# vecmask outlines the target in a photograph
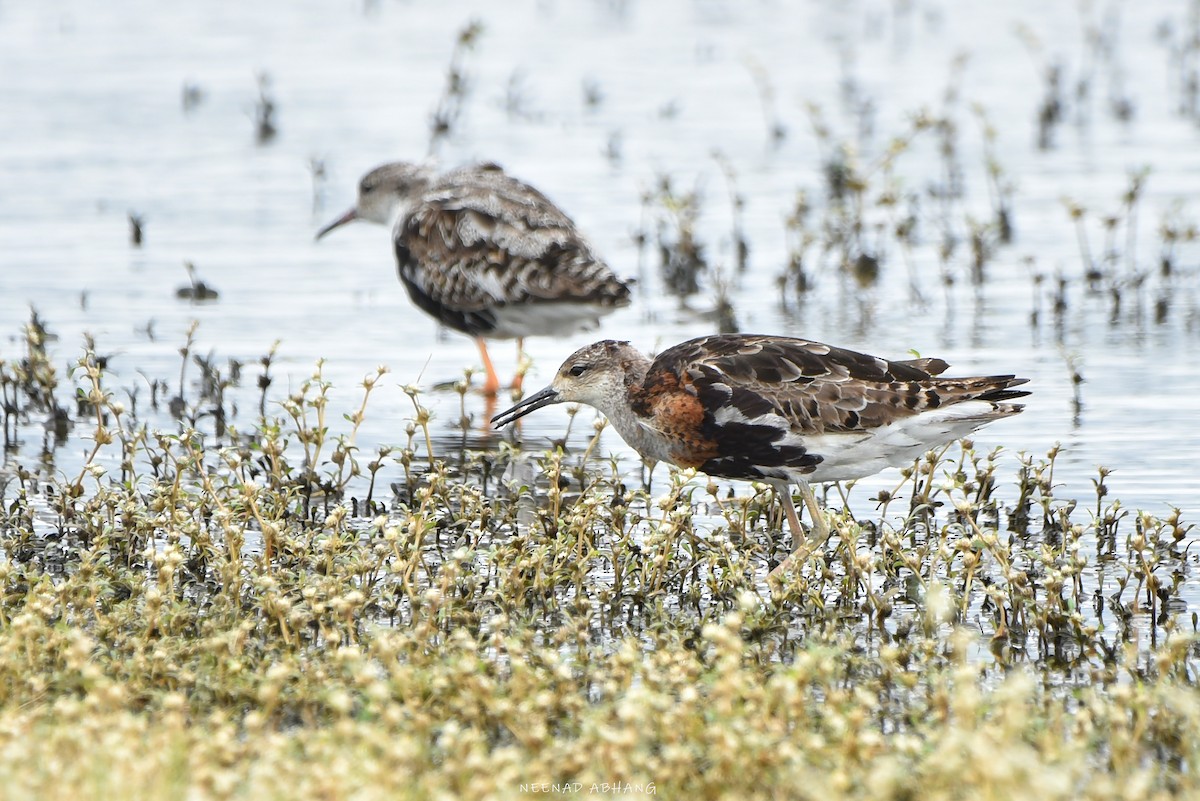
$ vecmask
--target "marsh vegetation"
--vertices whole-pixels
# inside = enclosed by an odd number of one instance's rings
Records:
[[[0,127],[0,171],[18,191],[1,193],[0,406],[0,798],[511,798],[537,793],[705,798],[1175,798],[1199,793],[1200,713],[1196,555],[1200,242],[1195,203],[1200,52],[1196,3],[1114,4],[821,4],[629,3],[473,5],[451,20],[437,4],[368,3],[322,17],[271,2],[239,6],[218,24],[199,6],[150,17],[121,0],[114,6],[0,8],[0,75],[23,75],[21,92],[0,88],[17,125]],[[766,577],[792,546],[771,488],[642,465],[588,409],[547,410],[512,433],[489,432],[470,340],[437,334],[396,283],[385,233],[365,231],[316,247],[311,235],[374,163],[427,154],[447,165],[488,158],[533,182],[572,215],[618,272],[637,277],[636,300],[595,335],[529,341],[531,383],[595,336],[629,338],[648,352],[717,329],[795,334],[901,359],[911,347],[965,370],[1028,374],[1033,393],[1025,413],[901,470],[823,490],[835,535],[782,582]],[[121,68],[86,72],[64,55]]]
[[[1169,797],[1193,789],[1200,717],[1195,622],[1180,595],[1191,574],[1188,523],[1124,509],[1098,473],[1092,500],[1055,496],[1055,449],[1047,454],[976,452],[969,441],[916,462],[889,491],[858,499],[853,486],[831,495],[836,534],[792,576],[768,583],[766,570],[789,551],[776,502],[763,485],[735,495],[687,472],[673,472],[664,492],[651,493],[594,451],[529,453],[506,441],[493,449],[438,453],[419,388],[405,388],[414,408],[403,438],[384,452],[361,452],[354,443],[382,371],[363,380],[361,403],[349,410],[331,409],[321,367],[285,398],[275,394],[270,353],[254,364],[215,368],[191,338],[181,349],[180,377],[154,379],[151,400],[115,385],[91,342],[67,375],[52,367],[45,322],[35,317],[25,328],[26,356],[0,365],[9,447],[45,443],[43,464],[8,473],[1,484],[0,739],[6,797],[464,797],[513,796],[528,783],[625,784],[671,797],[775,796],[836,797]],[[77,475],[55,470],[52,428],[63,397],[74,397],[72,440],[92,443]],[[261,393],[259,408],[246,414],[229,400],[245,390]],[[386,488],[377,480],[385,458],[402,466],[402,477]],[[177,421],[148,425],[158,405]]]

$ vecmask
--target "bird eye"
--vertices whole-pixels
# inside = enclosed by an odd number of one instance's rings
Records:
[[[568,374],[573,377],[579,377],[588,369],[588,365],[581,363],[579,363],[574,365],[569,369]]]

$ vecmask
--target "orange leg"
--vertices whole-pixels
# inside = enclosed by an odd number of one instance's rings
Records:
[[[490,395],[483,398],[485,406],[482,415],[478,418],[479,426],[478,433],[486,439],[495,435],[495,431],[492,427],[489,421],[496,414],[498,401],[496,395]]]
[[[517,348],[517,371],[510,386],[512,390],[517,391],[521,390],[525,374],[524,365],[524,358],[523,337],[516,338]]]
[[[487,350],[485,339],[477,336],[476,342],[486,374],[485,382],[482,390],[484,395],[490,397],[494,397],[497,393],[500,387],[500,383]]]

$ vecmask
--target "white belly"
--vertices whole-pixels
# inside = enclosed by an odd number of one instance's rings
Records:
[[[576,303],[531,302],[497,307],[492,311],[496,322],[496,328],[487,334],[488,338],[505,339],[529,336],[561,336],[594,329],[598,326],[600,317],[615,311],[615,307],[596,304]]]
[[[810,482],[827,482],[862,478],[892,467],[908,466],[930,449],[940,447],[970,434],[979,427],[997,418],[992,403],[967,401],[942,410],[933,410],[874,429],[858,432],[838,432],[803,437],[809,452],[823,456],[823,460],[811,474],[798,476]]]

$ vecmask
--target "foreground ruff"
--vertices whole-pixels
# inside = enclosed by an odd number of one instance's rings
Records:
[[[859,479],[889,467],[908,466],[928,450],[952,442],[993,421],[1019,413],[1023,406],[1005,402],[1030,393],[1011,389],[1028,381],[1011,375],[951,378],[938,377],[949,365],[934,358],[893,361],[802,339],[754,335],[718,335],[693,339],[670,348],[652,360],[626,343],[606,339],[578,350],[563,363],[550,385],[491,419],[499,428],[543,406],[564,402],[587,403],[604,413],[627,444],[647,459],[695,468],[714,477],[767,481],[779,490],[797,551],[805,541],[788,486],[797,484],[821,542],[830,532],[808,483]],[[795,552],[771,573],[783,572]]]

